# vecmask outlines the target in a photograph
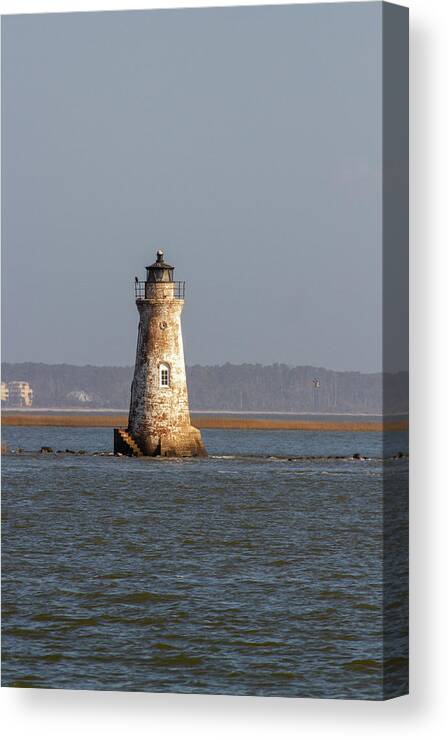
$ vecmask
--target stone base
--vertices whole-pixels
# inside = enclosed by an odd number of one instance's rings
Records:
[[[190,426],[175,433],[169,433],[158,436],[150,435],[134,435],[139,448],[144,456],[179,457],[206,457],[207,453],[199,430],[194,427]]]

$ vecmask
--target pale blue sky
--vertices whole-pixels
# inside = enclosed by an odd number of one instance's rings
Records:
[[[376,371],[381,367],[381,61],[380,56],[381,3],[16,16],[2,20],[3,131],[3,360],[125,365],[134,361],[138,316],[133,300],[133,281],[161,248],[187,286],[183,323],[187,362],[206,364],[241,362],[310,364],[337,369]]]

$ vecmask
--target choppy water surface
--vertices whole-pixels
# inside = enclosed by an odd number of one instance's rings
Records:
[[[3,685],[96,689],[365,698],[383,698],[383,442],[380,434],[232,431],[205,430],[203,436],[211,457],[205,460],[165,460],[65,454],[37,454],[42,445],[91,452],[112,449],[111,429],[5,428],[3,438],[10,448],[28,451],[3,456]],[[390,489],[403,490],[407,474],[406,458],[390,462]],[[406,452],[405,437],[389,434],[388,453]],[[403,582],[403,601],[395,595],[390,607],[398,624],[405,601]],[[390,498],[396,531],[404,527],[398,503]],[[398,666],[404,658],[406,638],[398,638],[394,660]],[[358,452],[371,460],[321,459],[333,455],[349,455]],[[320,459],[295,459],[311,455]]]

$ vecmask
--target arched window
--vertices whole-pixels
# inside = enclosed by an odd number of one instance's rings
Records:
[[[170,369],[168,365],[164,363],[161,363],[159,367],[159,374],[160,386],[163,387],[169,387],[170,383]]]

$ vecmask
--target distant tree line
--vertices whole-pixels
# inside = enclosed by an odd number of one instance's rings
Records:
[[[349,413],[381,413],[384,397],[388,413],[405,413],[408,408],[408,373],[384,374],[378,373],[340,372],[309,366],[290,367],[281,363],[268,366],[257,364],[236,365],[227,363],[220,366],[190,366],[187,371],[191,410],[242,411]],[[27,380],[34,391],[33,407],[64,408],[70,407],[123,409],[128,408],[133,367],[116,367],[78,366],[64,364],[52,365],[40,363],[2,363],[2,381]]]

